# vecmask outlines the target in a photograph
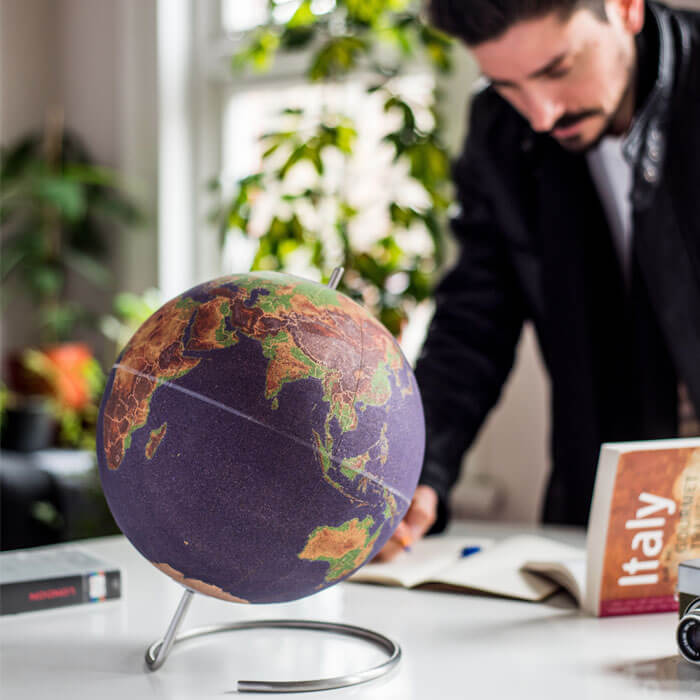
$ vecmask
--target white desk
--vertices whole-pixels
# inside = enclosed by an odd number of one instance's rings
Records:
[[[236,620],[286,617],[338,621],[369,627],[397,640],[404,655],[398,669],[385,679],[328,693],[334,697],[395,700],[469,698],[559,700],[628,700],[695,697],[700,693],[700,669],[688,665],[677,656],[674,639],[676,615],[670,614],[594,619],[581,615],[567,596],[561,593],[543,605],[478,596],[422,591],[410,591],[358,584],[341,584],[307,599],[284,605],[256,606],[236,605],[197,595],[182,628]],[[124,588],[122,600],[0,618],[1,654],[0,696],[4,700],[75,699],[222,698],[235,693],[236,679],[282,680],[338,675],[379,663],[384,654],[363,643],[311,632],[265,631],[234,632],[193,641],[175,649],[163,667],[155,672],[146,671],[143,657],[147,645],[163,635],[183,590],[146,561],[121,537],[84,541],[79,545],[122,567]],[[513,533],[512,527],[460,524],[451,531],[494,536]],[[547,531],[566,542],[583,543],[581,532]]]

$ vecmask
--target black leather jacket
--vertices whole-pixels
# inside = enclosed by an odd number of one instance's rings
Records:
[[[638,46],[638,97],[635,118],[625,142],[625,154],[633,166],[633,269],[631,286],[624,284],[607,223],[583,155],[566,152],[550,137],[537,133],[490,87],[473,100],[468,138],[453,171],[461,212],[451,223],[461,249],[459,260],[437,288],[436,311],[416,371],[426,411],[427,447],[421,482],[436,488],[442,505],[436,530],[445,525],[448,494],[458,475],[461,459],[498,396],[513,363],[514,351],[524,320],[532,320],[551,381],[552,469],[543,516],[546,522],[586,524],[600,445],[604,441],[670,437],[677,435],[677,384],[683,380],[698,414],[700,407],[700,14],[650,3]]]

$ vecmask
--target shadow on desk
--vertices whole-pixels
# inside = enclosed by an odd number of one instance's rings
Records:
[[[74,678],[83,675],[131,676],[137,671],[145,670],[144,653],[148,642],[135,643],[129,640],[117,640],[101,639],[98,643],[88,644],[83,640],[68,639],[57,644],[55,640],[40,641],[35,638],[25,640],[15,639],[12,644],[3,646],[3,663],[8,666],[12,665],[14,656],[18,665],[22,666],[22,659],[33,657],[41,661],[43,667],[49,668],[56,677]]]
[[[633,680],[645,689],[651,691],[677,692],[682,691],[696,695],[700,689],[700,666],[696,667],[683,660],[680,656],[673,656],[611,666],[607,670],[626,679]]]
[[[442,583],[426,583],[415,586],[411,590],[422,590],[440,593],[466,595],[476,600],[481,598],[514,602],[530,606],[534,605],[556,609],[580,611],[579,605],[571,594],[564,589],[556,590],[548,597],[539,601],[530,601],[490,592],[479,589]],[[350,579],[349,583],[354,585],[358,583],[363,586],[370,586],[387,587],[382,583],[367,581],[355,582]]]

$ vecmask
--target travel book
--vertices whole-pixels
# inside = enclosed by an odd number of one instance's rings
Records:
[[[121,597],[121,574],[119,569],[85,551],[71,547],[38,548],[5,552],[0,554],[0,615],[12,614],[85,603],[97,603]]]
[[[678,563],[700,557],[700,438],[637,442],[610,443],[602,445],[597,472],[587,540],[587,572],[584,608],[593,615],[602,616],[678,610],[677,589]]]
[[[603,444],[601,449],[592,504],[586,549],[569,546],[541,536],[519,535],[496,542],[465,537],[443,536],[422,539],[389,563],[369,563],[349,580],[407,587],[424,587],[490,594],[533,601],[543,600],[561,587],[569,591],[579,606],[592,615],[603,616],[677,610],[676,590],[678,562],[700,557],[700,438]]]

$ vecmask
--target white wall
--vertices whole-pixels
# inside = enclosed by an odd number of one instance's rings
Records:
[[[26,132],[42,129],[48,110],[58,105],[64,110],[66,126],[79,134],[98,163],[117,168],[125,174],[135,198],[150,215],[150,221],[141,232],[109,232],[110,255],[116,289],[142,290],[156,283],[155,212],[156,171],[153,166],[156,145],[155,130],[157,97],[155,87],[155,0],[3,0],[0,9],[0,143],[6,147]],[[27,300],[13,294],[13,303],[3,310],[2,343],[5,350],[21,346],[35,339],[26,319],[31,319]],[[109,294],[95,293],[92,287],[76,278],[71,280],[71,293],[105,312],[109,307]]]
[[[122,34],[120,4],[110,0],[54,0],[58,10],[57,24],[59,45],[59,96],[65,108],[66,123],[86,140],[96,160],[106,164],[119,166],[119,106],[121,98],[119,81],[120,75],[119,57],[120,41]]]
[[[38,128],[42,125],[46,104],[55,100],[58,93],[56,71],[58,44],[55,28],[58,4],[51,0],[4,0],[0,5],[0,68],[2,79],[0,83],[0,127],[3,144],[11,142],[27,129]]]
[[[57,11],[57,5],[51,0],[3,0],[0,6],[0,142],[3,146],[12,142],[27,131],[41,128],[45,118],[46,106],[56,101],[59,90],[57,77],[58,41],[55,30]],[[31,313],[30,301],[3,288],[2,334],[0,338],[4,347],[9,348],[22,344],[30,333],[24,321]]]

